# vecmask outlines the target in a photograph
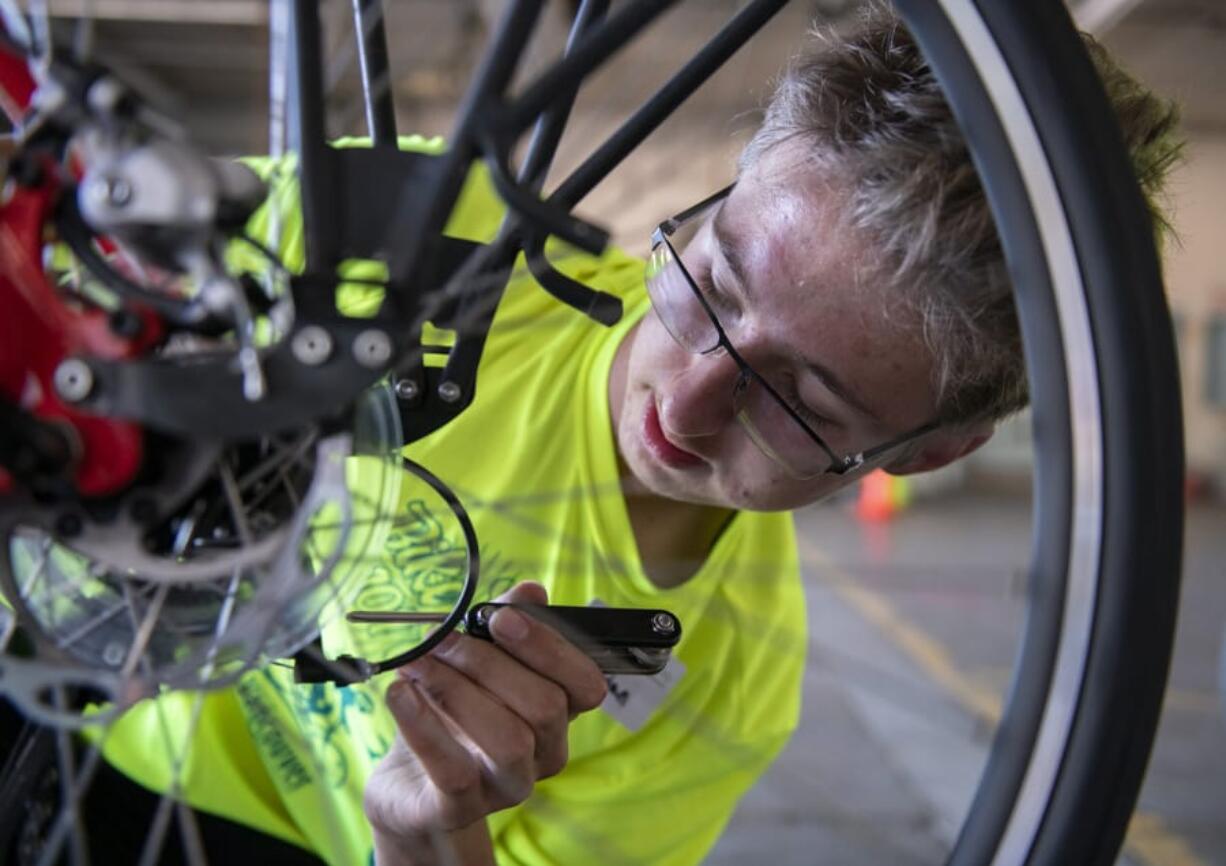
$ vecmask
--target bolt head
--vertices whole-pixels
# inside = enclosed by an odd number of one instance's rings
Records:
[[[652,617],[651,624],[652,630],[658,634],[665,635],[669,635],[675,633],[677,626],[676,619],[668,613],[662,612],[658,612]]]
[[[317,366],[328,360],[332,353],[333,347],[333,340],[331,336],[324,328],[313,325],[307,325],[296,332],[291,341],[291,351],[297,361],[308,366]]]
[[[133,196],[133,187],[127,179],[118,175],[104,175],[96,178],[89,187],[89,192],[101,206],[117,209],[122,209],[131,203]]]
[[[91,369],[85,362],[78,359],[66,359],[58,365],[53,375],[53,384],[58,395],[67,402],[75,403],[84,400],[92,392],[94,385],[94,377]]]
[[[97,79],[89,88],[86,94],[87,102],[92,109],[101,114],[109,114],[117,108],[122,100],[125,92],[123,87],[117,79],[108,74]]]
[[[418,384],[414,381],[410,379],[402,379],[395,382],[394,389],[396,395],[399,399],[407,401],[415,399],[418,395],[420,391]]]
[[[393,347],[391,339],[384,331],[376,329],[368,329],[358,334],[353,343],[353,354],[358,363],[366,367],[373,369],[381,368],[390,361],[393,353]]]
[[[445,381],[438,386],[438,396],[444,401],[449,403],[453,403],[459,400],[462,395],[462,391],[459,385],[452,381]]]

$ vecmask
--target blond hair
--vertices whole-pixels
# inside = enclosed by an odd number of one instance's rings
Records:
[[[873,3],[850,31],[814,30],[812,48],[795,58],[776,86],[762,124],[741,155],[741,171],[785,140],[803,142],[807,160],[851,191],[847,223],[863,234],[880,261],[879,273],[895,290],[890,294],[917,318],[933,358],[941,420],[952,423],[1002,418],[1025,407],[1029,398],[1018,322],[1003,253],[990,210],[966,144],[941,89],[911,35],[888,7]],[[1118,117],[1137,175],[1157,226],[1168,226],[1159,206],[1161,186],[1180,149],[1173,133],[1177,115],[1173,103],[1159,99],[1120,69],[1100,46],[1087,36],[1085,41]]]

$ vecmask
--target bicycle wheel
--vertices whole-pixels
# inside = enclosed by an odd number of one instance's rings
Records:
[[[1182,442],[1174,353],[1148,214],[1093,67],[1059,0],[1028,3],[898,0],[897,8],[920,44],[962,126],[993,211],[1012,274],[1026,351],[1037,446],[1027,623],[1003,719],[949,863],[1111,863],[1119,847],[1153,740],[1173,635],[1182,515]],[[389,272],[408,281],[452,277],[469,249],[432,254],[428,241],[439,236],[471,161],[483,155],[520,220],[518,237],[538,280],[554,294],[596,318],[614,318],[607,300],[562,277],[540,253],[547,233],[596,248],[601,234],[570,212],[701,81],[784,4],[756,1],[689,67],[542,201],[537,197],[553,148],[547,144],[525,159],[516,178],[504,163],[519,135],[544,112],[561,118],[543,125],[539,137],[556,145],[569,104],[564,95],[669,4],[628,3],[576,38],[576,48],[501,106],[506,126],[495,135],[476,119],[484,98],[504,87],[515,65],[507,46],[528,41],[536,4],[513,5],[477,73],[449,146],[428,177],[426,205],[366,213],[338,188],[336,162],[320,138],[297,141],[302,177],[307,269],[355,254],[353,239],[382,219],[407,232],[409,243],[385,257]],[[449,422],[470,402],[485,332],[451,346],[446,366],[416,365],[398,379],[407,439],[415,439]],[[443,292],[396,309],[402,321],[418,321],[424,308],[457,322],[493,315],[489,300],[449,297]],[[180,434],[210,423],[205,414],[182,403],[137,415],[143,423]],[[367,116],[376,144],[393,135],[378,86],[368,88]],[[318,52],[305,52],[298,46],[298,88],[319,91]],[[26,529],[17,547],[31,557],[64,527],[49,524]],[[252,412],[245,426],[209,432],[245,438],[268,429],[269,419]],[[301,621],[318,613],[317,607],[298,617],[278,648],[292,653],[302,642]],[[357,378],[330,383],[324,400],[350,400]],[[58,744],[64,779],[80,777],[67,738]],[[363,33],[378,31],[377,3],[357,5]],[[180,647],[153,661],[170,670],[158,683],[184,685],[173,673]],[[378,52],[363,56],[367,85],[385,75]],[[185,820],[187,860],[199,863],[202,850]],[[387,360],[361,366],[368,382],[391,367]],[[240,641],[230,655],[244,662],[258,655]],[[317,422],[314,408],[294,411],[299,426]],[[66,850],[81,863],[90,845],[82,839]],[[76,821],[70,807],[59,822],[63,839]],[[163,835],[173,807],[165,805],[155,823]],[[59,685],[98,687],[88,678],[67,678]],[[491,261],[516,251],[494,243]],[[203,658],[218,654],[217,642],[204,642]],[[158,857],[161,841],[144,848],[146,858]],[[213,604],[202,621],[216,623],[219,608]],[[321,118],[306,118],[314,133],[324,130]],[[63,795],[70,806],[77,798],[68,782]],[[355,344],[366,330],[344,332]]]

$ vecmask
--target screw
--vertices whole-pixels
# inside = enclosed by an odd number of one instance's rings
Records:
[[[475,624],[480,627],[487,627],[489,622],[489,609],[483,605],[476,608],[474,615]]]
[[[417,382],[411,379],[401,379],[395,382],[394,389],[396,395],[400,400],[409,401],[416,399],[420,390]]]
[[[122,209],[132,202],[133,196],[133,188],[130,182],[122,176],[111,175],[98,178],[93,184],[91,191],[99,201],[113,208]]]
[[[369,368],[379,368],[386,364],[392,357],[393,348],[391,340],[385,332],[375,329],[370,329],[360,333],[355,339],[353,345],[353,353],[358,363]]]
[[[67,359],[58,366],[53,375],[53,380],[56,391],[60,397],[69,402],[76,403],[81,401],[88,397],[94,386],[94,379],[92,371],[86,363],[78,359]]]
[[[662,612],[654,614],[651,620],[651,626],[653,631],[659,634],[664,635],[673,634],[676,630],[676,619],[668,613]]]
[[[293,337],[291,343],[291,351],[295,358],[301,363],[308,366],[317,366],[325,362],[331,355],[333,348],[333,341],[331,336],[324,328],[313,325],[308,325],[300,329]]]
[[[440,384],[438,388],[438,395],[444,402],[453,403],[461,399],[462,393],[460,386],[456,383],[452,381],[447,381]]]
[[[112,76],[106,75],[98,78],[89,88],[86,94],[86,98],[89,105],[93,110],[101,114],[110,114],[115,110],[122,100],[124,95],[124,87]]]

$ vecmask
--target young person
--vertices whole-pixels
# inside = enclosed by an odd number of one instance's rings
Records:
[[[208,696],[183,792],[191,803],[306,847],[333,863],[426,864],[698,863],[713,844],[741,796],[777,755],[797,723],[806,640],[804,605],[789,509],[821,499],[877,467],[899,474],[938,469],[987,441],[996,420],[1026,405],[1026,382],[1009,281],[993,223],[964,144],[937,85],[909,35],[891,15],[877,8],[851,33],[828,38],[790,68],[742,159],[734,186],[661,225],[648,265],[618,252],[560,263],[573,277],[624,297],[627,315],[611,330],[586,322],[524,278],[508,286],[483,356],[474,404],[456,421],[406,450],[453,487],[472,515],[483,547],[483,596],[523,602],[667,608],[684,624],[674,663],[655,680],[605,679],[590,660],[548,627],[510,609],[494,615],[492,644],[458,634],[394,676],[346,689],[295,687],[283,669],[255,672],[232,691]],[[457,585],[457,542],[428,502],[408,496],[356,606],[436,610]],[[1094,51],[1149,195],[1172,160],[1171,112]],[[467,237],[488,238],[502,211],[477,172],[448,230]],[[327,631],[329,647],[371,656],[398,639],[394,628]],[[165,781],[159,764],[119,745],[107,756],[151,788]],[[153,735],[154,713],[130,713],[110,739],[122,745]]]
[[[620,601],[681,608],[688,638],[677,650],[685,669],[639,731],[620,725],[595,669],[547,628],[510,612],[494,617],[496,646],[456,636],[442,653],[409,666],[386,697],[402,736],[367,783],[366,804],[382,864],[440,862],[443,851],[466,863],[695,863],[713,843],[739,796],[772,759],[794,725],[805,643],[802,605],[786,509],[817,501],[878,466],[897,475],[936,469],[977,449],[990,437],[995,422],[1026,404],[1026,381],[1009,279],[987,203],[946,103],[914,43],[890,13],[877,8],[849,35],[832,37],[795,63],[778,88],[761,127],[745,151],[734,186],[661,227],[645,276],[650,309],[632,308],[631,321],[611,334],[557,336],[558,353],[520,361],[507,400],[582,415],[560,457],[568,466],[588,460],[611,477],[614,457],[623,495],[573,527],[623,566],[598,588],[591,575],[546,568],[537,575],[555,599],[582,604],[633,587]],[[1171,109],[1128,80],[1092,45],[1150,196],[1173,157]],[[518,455],[549,455],[552,435],[572,429],[550,421]],[[494,355],[482,387],[500,389],[505,373]],[[510,597],[544,601],[543,588],[519,585]],[[532,487],[534,469],[493,495]],[[574,388],[551,398],[556,376]]]

